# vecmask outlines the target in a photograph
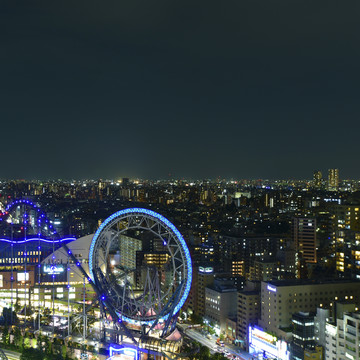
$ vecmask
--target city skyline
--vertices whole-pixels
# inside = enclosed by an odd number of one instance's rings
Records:
[[[202,178],[188,177],[175,177],[170,174],[166,177],[130,177],[126,175],[113,178],[100,177],[94,178],[76,178],[72,177],[52,178],[0,178],[0,182],[16,181],[33,182],[70,182],[78,183],[85,182],[95,182],[99,181],[116,183],[120,184],[124,181],[128,183],[133,181],[136,185],[142,182],[182,182],[197,183],[206,181],[207,182],[227,182],[236,184],[237,183],[246,182],[250,183],[259,181],[268,183],[269,182],[275,184],[285,182],[308,182],[319,189],[323,187],[330,188],[331,191],[336,191],[341,183],[360,181],[360,179],[350,178],[341,178],[339,175],[339,168],[334,169],[329,169],[322,171],[318,169],[314,170],[312,174],[307,174],[309,177],[296,178],[292,177],[278,178],[272,178],[268,177],[260,178],[228,178],[219,176],[216,178],[206,177]],[[336,181],[334,178],[334,173],[336,173]]]
[[[316,169],[340,168],[341,178],[360,178],[360,171],[354,165],[360,152],[355,146],[359,129],[359,53],[358,40],[360,29],[358,20],[359,4],[352,1],[340,4],[335,1],[302,2],[230,1],[223,4],[212,1],[170,3],[162,0],[151,3],[140,0],[129,3],[69,1],[59,3],[3,2],[0,7],[2,49],[0,59],[1,76],[0,95],[0,111],[2,138],[2,177],[9,178],[115,178],[124,176],[147,178],[214,178],[305,178]]]

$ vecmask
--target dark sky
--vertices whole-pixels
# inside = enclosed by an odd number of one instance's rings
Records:
[[[359,156],[360,102],[360,2],[356,0],[223,0],[216,1],[140,0],[2,1],[0,5],[0,127],[2,153],[0,178],[116,178],[124,176],[150,178],[180,177],[201,178],[311,178],[313,170],[320,169],[325,173],[329,167],[339,167],[341,178],[360,178]]]

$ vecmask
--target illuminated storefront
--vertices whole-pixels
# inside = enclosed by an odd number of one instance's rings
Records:
[[[266,358],[270,359],[285,360],[290,360],[290,353],[288,350],[288,346],[286,342],[267,332],[256,326],[249,326],[249,353],[255,356],[259,359]]]
[[[109,348],[109,352],[110,358],[109,356],[108,360],[112,359],[113,360],[117,359],[120,360],[120,359],[125,360],[138,360],[139,358],[138,350],[135,347],[127,345],[128,346],[120,345],[111,345]]]

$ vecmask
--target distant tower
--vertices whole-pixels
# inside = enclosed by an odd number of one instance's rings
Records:
[[[336,191],[338,190],[339,182],[339,170],[337,169],[329,169],[328,172],[328,190],[331,191]]]
[[[313,174],[313,179],[314,185],[316,188],[320,188],[322,184],[322,175],[321,171],[317,170],[315,170]]]
[[[130,183],[129,178],[122,178],[122,185],[124,186],[128,186]]]

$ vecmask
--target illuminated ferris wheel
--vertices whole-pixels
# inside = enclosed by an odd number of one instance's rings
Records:
[[[132,208],[117,212],[105,220],[96,233],[91,243],[89,257],[89,269],[92,280],[97,287],[103,301],[115,311],[121,321],[133,324],[154,326],[175,316],[183,305],[190,291],[192,275],[192,268],[189,250],[181,234],[171,222],[156,212],[140,208]]]

